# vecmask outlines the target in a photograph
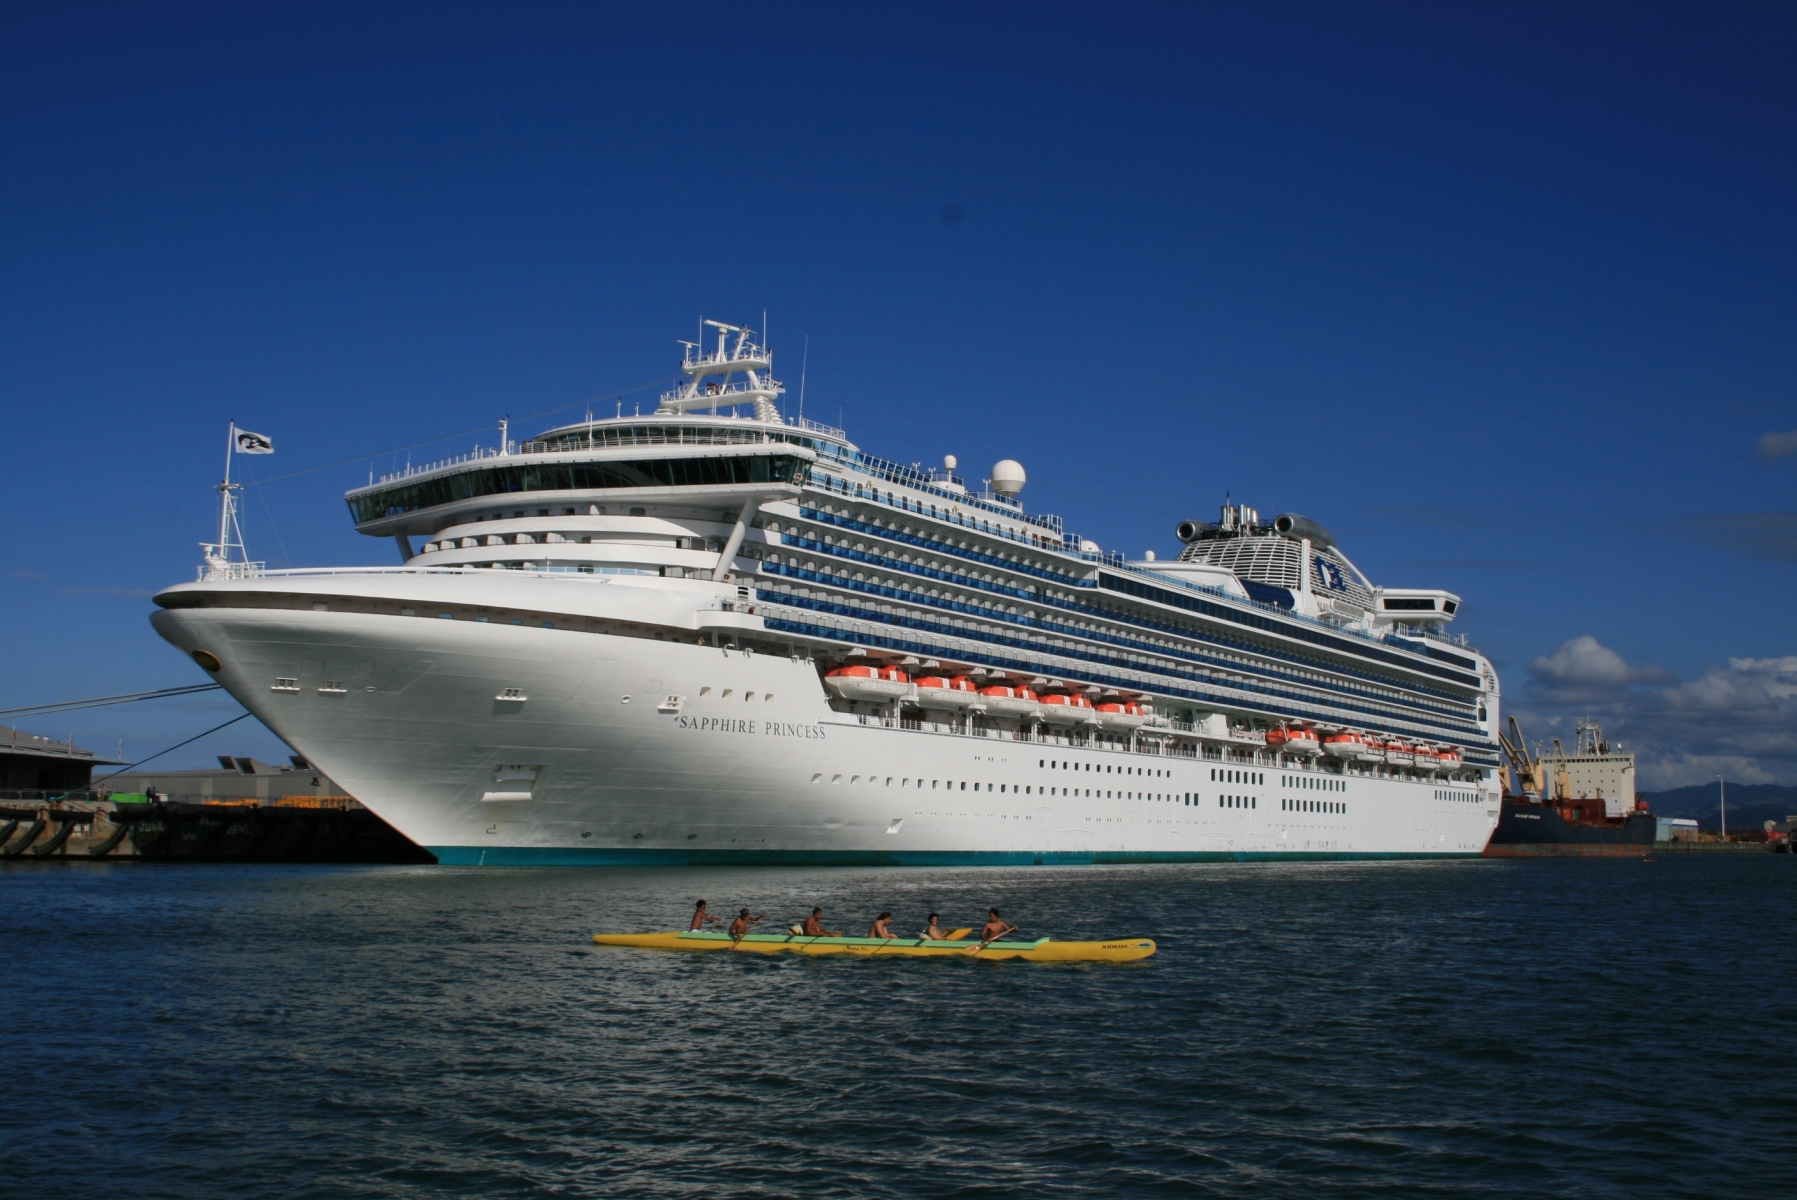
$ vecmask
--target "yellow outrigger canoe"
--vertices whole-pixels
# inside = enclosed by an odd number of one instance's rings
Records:
[[[1041,962],[1121,962],[1147,958],[1156,952],[1155,942],[1141,937],[1103,941],[1055,941],[1046,937],[1030,941],[995,941],[990,943],[902,938],[814,937],[797,934],[747,934],[738,942],[716,931],[675,932],[640,934],[594,934],[593,941],[601,945],[689,951],[734,950],[741,952],[833,955],[1014,959]]]

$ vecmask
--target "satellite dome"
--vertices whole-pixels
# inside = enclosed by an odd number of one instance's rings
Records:
[[[1013,497],[1020,493],[1028,478],[1022,465],[1014,460],[1006,459],[998,462],[991,468],[990,483],[992,490],[1002,495]]]

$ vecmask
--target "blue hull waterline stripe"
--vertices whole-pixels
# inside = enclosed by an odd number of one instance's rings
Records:
[[[1479,859],[1478,852],[1371,853],[1290,851],[1181,852],[1177,851],[841,851],[822,850],[756,851],[703,851],[612,848],[575,848],[428,846],[441,865],[546,867],[757,866],[859,866],[906,867],[1102,865],[1111,864],[1273,861],[1326,861],[1460,858]]]

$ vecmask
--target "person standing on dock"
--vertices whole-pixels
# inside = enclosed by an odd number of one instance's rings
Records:
[[[703,899],[699,899],[696,904],[689,929],[691,931],[701,931],[706,923],[723,923],[723,919],[710,915],[707,910],[707,902]]]
[[[739,942],[749,932],[751,925],[764,919],[764,914],[751,916],[749,908],[745,907],[740,910],[739,916],[731,924],[729,928],[729,935],[734,942]]]

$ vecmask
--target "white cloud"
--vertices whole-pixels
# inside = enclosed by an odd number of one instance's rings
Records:
[[[1762,434],[1755,442],[1755,454],[1764,461],[1771,462],[1797,454],[1797,429],[1785,432],[1769,431]]]
[[[1547,703],[1560,704],[1594,703],[1616,698],[1637,684],[1665,684],[1677,680],[1674,673],[1653,664],[1631,667],[1619,653],[1601,645],[1593,636],[1585,635],[1566,641],[1551,655],[1538,657],[1527,664],[1536,696]]]
[[[1553,654],[1530,661],[1531,700],[1547,709],[1542,715],[1551,726],[1569,711],[1597,716],[1611,739],[1624,741],[1639,754],[1641,788],[1649,790],[1706,782],[1723,772],[1739,782],[1785,782],[1797,778],[1797,656],[1766,658],[1731,658],[1726,664],[1710,666],[1696,679],[1681,681],[1672,673],[1654,665],[1633,666],[1588,635],[1565,643]]]

